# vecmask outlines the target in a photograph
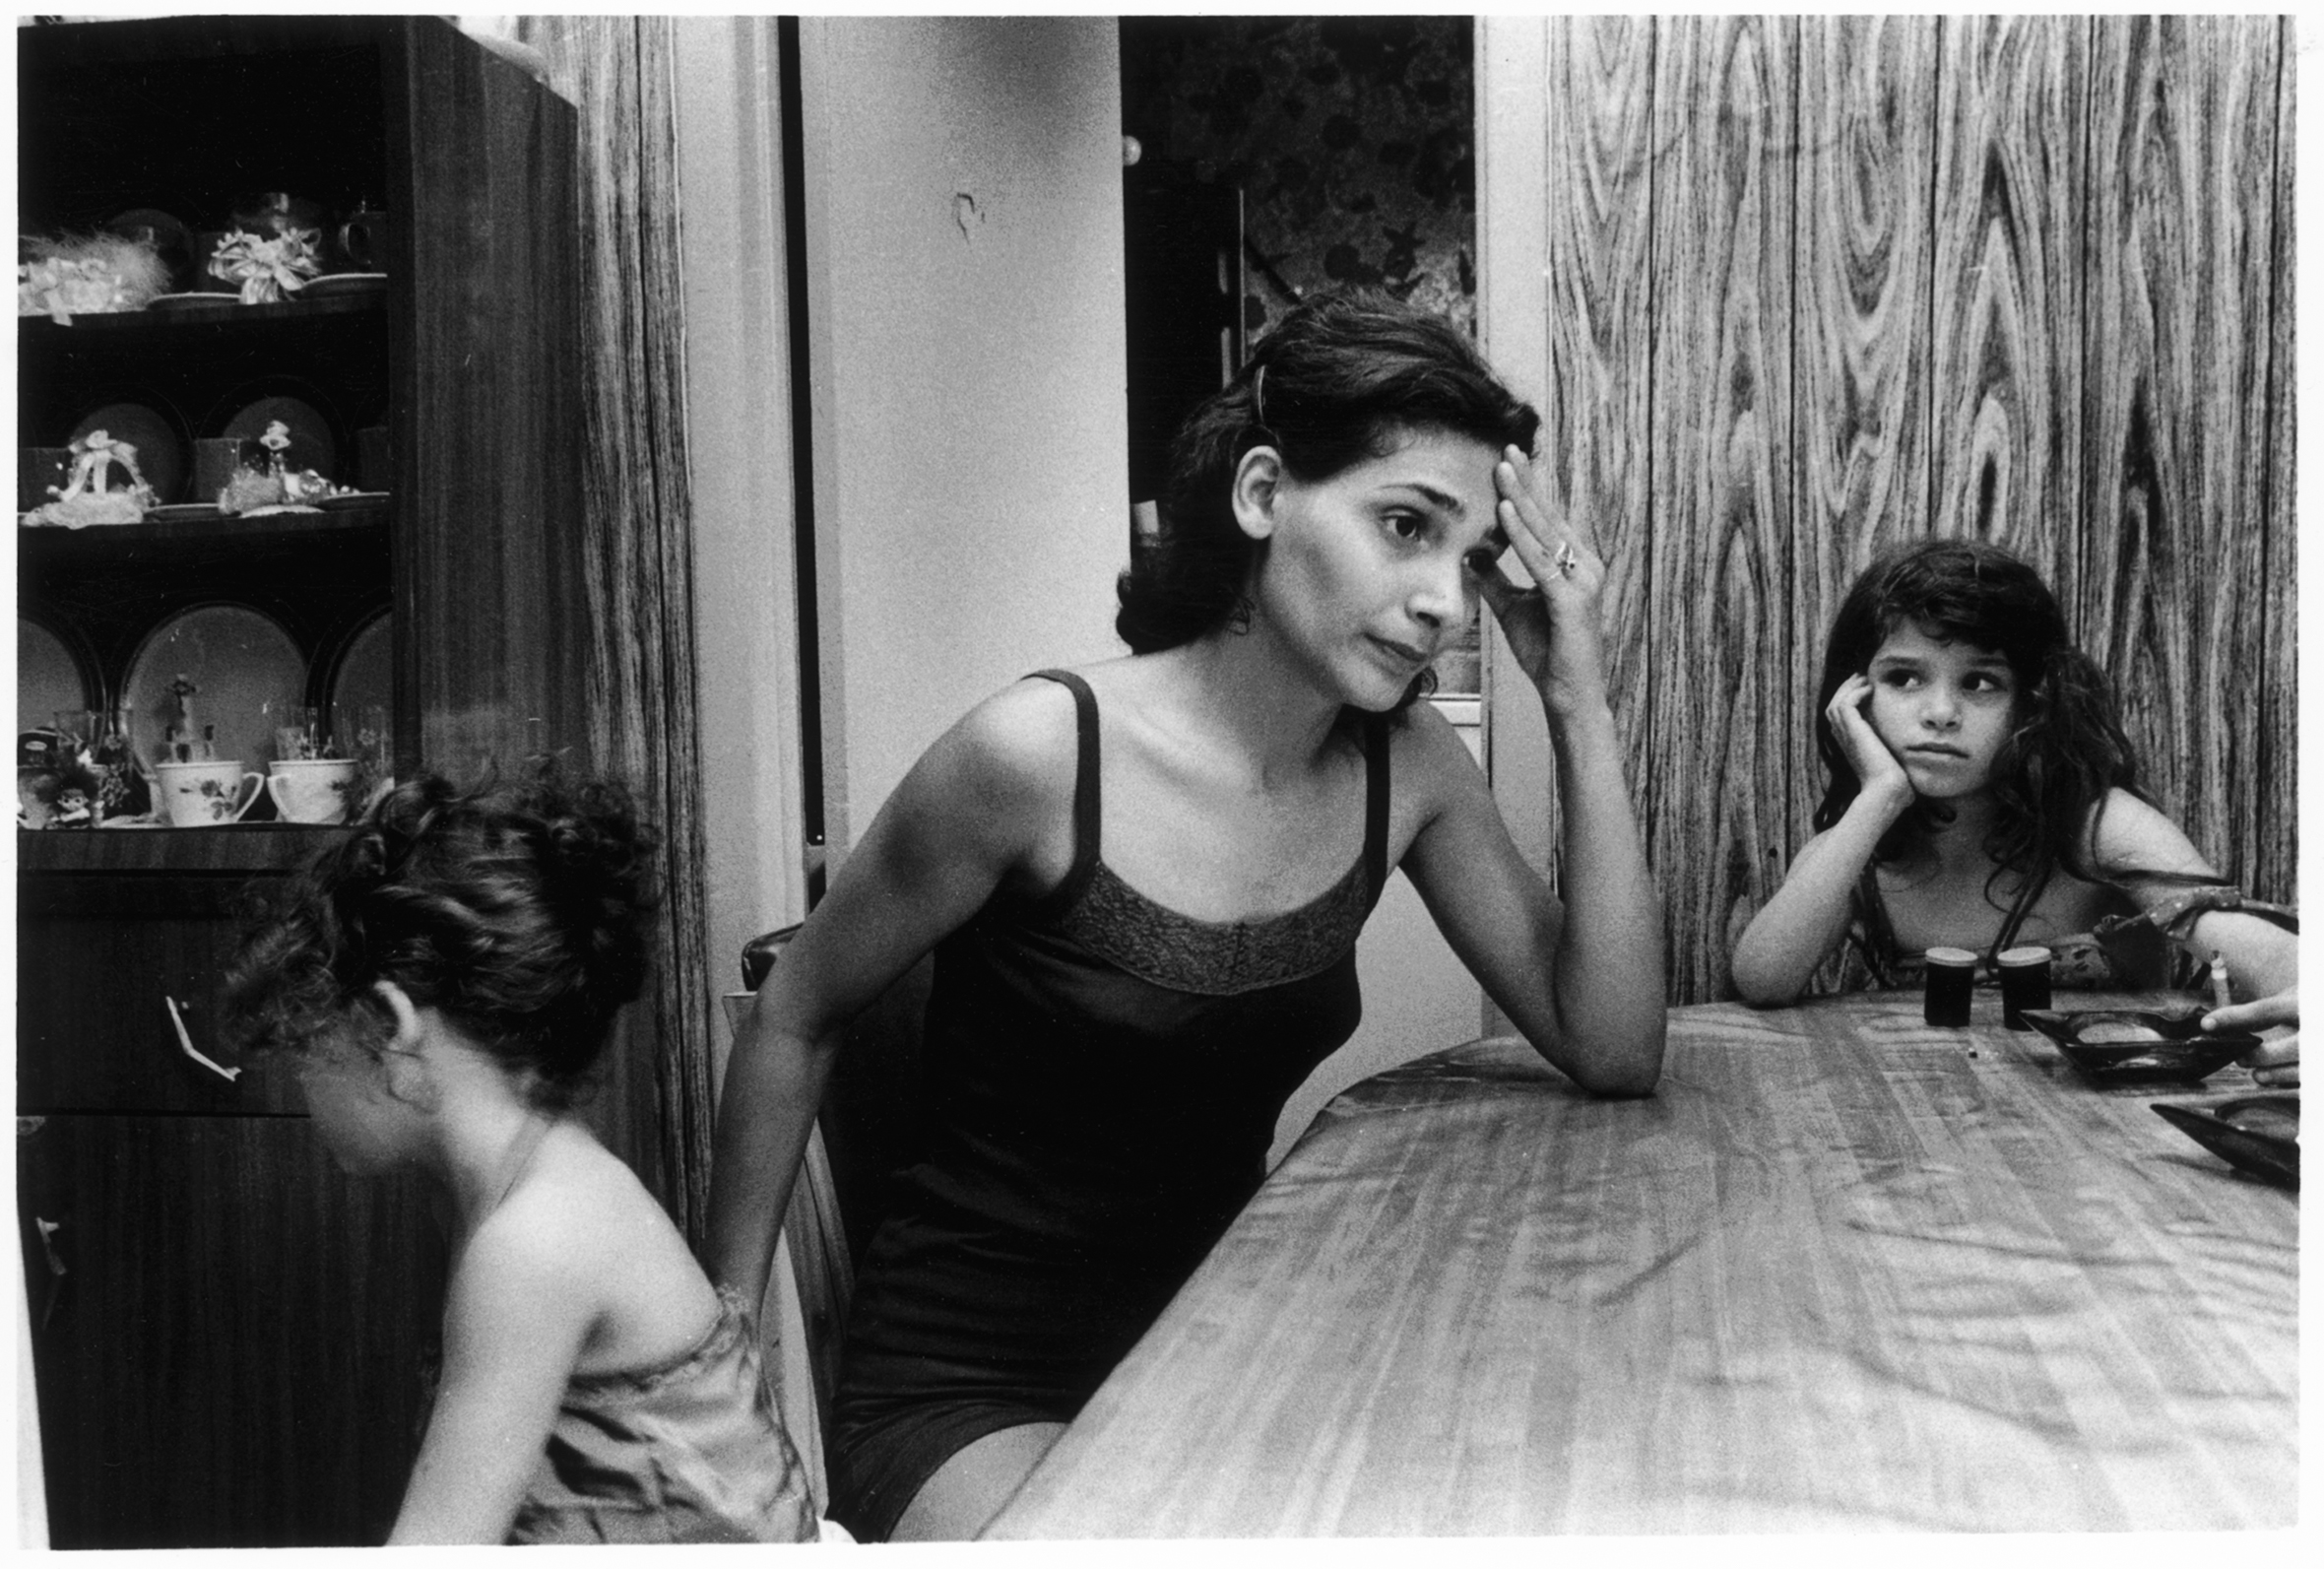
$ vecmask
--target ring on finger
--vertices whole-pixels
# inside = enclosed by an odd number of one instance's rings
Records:
[[[1578,557],[1570,541],[1562,542],[1553,558],[1561,576],[1573,576],[1578,565]]]

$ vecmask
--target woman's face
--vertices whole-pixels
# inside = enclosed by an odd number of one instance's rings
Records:
[[[1906,623],[1883,641],[1866,671],[1872,689],[1867,715],[1874,731],[1903,763],[1916,792],[1925,798],[1956,799],[1984,789],[1990,782],[1995,761],[2017,719],[2017,680],[2002,655],[1960,640],[1940,640],[1917,626]]]
[[[1489,567],[1507,546],[1496,519],[1495,450],[1476,439],[1439,429],[1413,431],[1386,456],[1367,459],[1313,485],[1282,475],[1264,508],[1271,530],[1254,593],[1259,616],[1309,664],[1321,685],[1348,703],[1376,712],[1389,709],[1474,612],[1475,570]]]

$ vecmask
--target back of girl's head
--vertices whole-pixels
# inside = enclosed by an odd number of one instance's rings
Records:
[[[1817,700],[1816,741],[1828,774],[1827,791],[1814,818],[1819,830],[1836,824],[1859,791],[1859,781],[1824,712],[1846,678],[1865,674],[1883,643],[1901,629],[1915,628],[1940,641],[1959,642],[2001,656],[2011,671],[2017,694],[2015,724],[1994,765],[1994,790],[2001,812],[1993,851],[2004,863],[2025,867],[2046,855],[2087,877],[2081,828],[2111,787],[2135,791],[2135,755],[2119,724],[2109,683],[2074,640],[2054,596],[2034,566],[2002,548],[1978,540],[1927,539],[1893,549],[1876,559],[1854,583],[1836,616],[1827,647]],[[1923,813],[1906,814],[1880,848],[1885,858],[1930,825]]]
[[[228,977],[228,1016],[251,1047],[303,1050],[352,1026],[384,1039],[388,1021],[373,983],[391,980],[420,1007],[432,1007],[513,1072],[531,1071],[534,1098],[546,1107],[568,1105],[587,1087],[619,1010],[641,992],[648,967],[646,917],[653,906],[654,840],[618,784],[549,771],[463,791],[433,775],[397,787],[366,813],[348,837],[318,856],[245,944]]]
[[[1534,411],[1505,387],[1463,333],[1435,315],[1382,294],[1352,293],[1312,297],[1295,308],[1261,341],[1232,382],[1197,406],[1174,438],[1158,538],[1120,578],[1117,631],[1135,653],[1148,653],[1194,641],[1235,621],[1261,546],[1245,535],[1234,518],[1230,492],[1240,461],[1256,446],[1272,446],[1293,478],[1311,485],[1390,450],[1409,433],[1441,429],[1476,439],[1496,453],[1509,444],[1531,453],[1540,421]]]

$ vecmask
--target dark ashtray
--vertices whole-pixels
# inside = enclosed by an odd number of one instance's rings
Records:
[[[2298,1154],[2299,1096],[2295,1093],[2271,1093],[2209,1103],[2154,1102],[2152,1109],[2207,1148],[2252,1176],[2296,1189],[2299,1185]]]
[[[2025,1021],[2054,1042],[2073,1065],[2093,1080],[2120,1084],[2148,1082],[2198,1082],[2261,1044],[2260,1036],[2239,1032],[2205,1033],[2199,1026],[2205,1011],[2199,1009],[2169,1013],[2133,1010],[2023,1011]]]

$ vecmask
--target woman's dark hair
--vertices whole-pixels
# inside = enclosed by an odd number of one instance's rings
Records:
[[[1309,298],[1294,309],[1259,343],[1233,381],[1195,408],[1174,437],[1157,538],[1141,550],[1118,582],[1117,632],[1136,654],[1178,647],[1248,617],[1245,589],[1265,546],[1245,536],[1232,514],[1231,490],[1238,465],[1255,446],[1272,446],[1293,478],[1313,484],[1393,449],[1403,435],[1442,429],[1478,440],[1497,453],[1508,444],[1532,452],[1540,417],[1505,387],[1464,333],[1438,317],[1381,294],[1347,292]],[[1424,671],[1403,701],[1419,696],[1430,675]]]
[[[1882,643],[1908,624],[1941,641],[1959,641],[2003,658],[2017,686],[2015,722],[1995,760],[1992,786],[1998,813],[1986,849],[1996,862],[1994,878],[2007,868],[2029,878],[2055,864],[2088,881],[2103,881],[2089,863],[2087,826],[2111,788],[2146,798],[2135,783],[2136,761],[2105,676],[2073,640],[2053,594],[2031,565],[2002,548],[1969,539],[1930,539],[1892,550],[1874,561],[1852,587],[1833,621],[1817,702],[1816,738],[1827,776],[1827,789],[1812,820],[1819,831],[1836,825],[1860,791],[1858,779],[1825,711],[1847,677],[1865,674]],[[1893,861],[1916,848],[1947,816],[1941,804],[1919,801],[1893,825],[1875,850],[1877,860]]]
[[[352,1026],[383,1038],[388,1018],[372,983],[391,980],[419,1006],[432,1007],[510,1067],[535,1072],[534,1099],[548,1108],[569,1105],[588,1087],[618,1010],[642,991],[649,960],[645,916],[653,906],[654,835],[638,820],[625,791],[611,781],[567,777],[552,765],[528,778],[463,790],[430,775],[395,788],[366,812],[347,838],[319,854],[243,945],[227,977],[228,1025],[251,1048],[303,1050]]]

